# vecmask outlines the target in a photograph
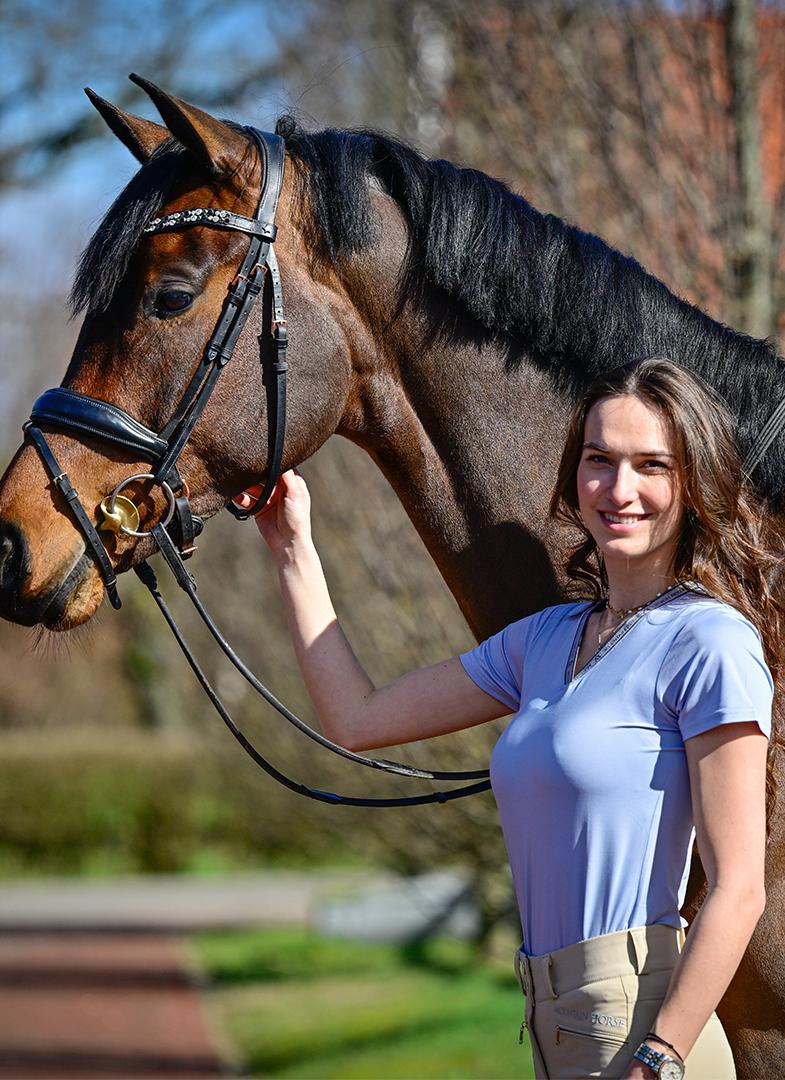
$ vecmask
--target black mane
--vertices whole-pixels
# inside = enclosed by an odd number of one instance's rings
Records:
[[[542,214],[503,183],[483,173],[440,160],[429,160],[397,138],[369,130],[306,133],[285,116],[275,128],[286,140],[287,152],[304,166],[298,173],[309,208],[310,247],[315,256],[339,263],[379,240],[368,180],[375,179],[397,202],[410,226],[410,245],[400,284],[404,297],[437,291],[445,328],[474,323],[475,331],[498,340],[513,364],[526,356],[573,397],[599,373],[640,355],[666,355],[703,377],[719,391],[739,419],[738,438],[743,453],[747,452],[777,402],[785,395],[785,367],[771,344],[730,330],[674,294],[633,259],[553,215]],[[176,183],[196,163],[173,138],[163,143],[113,204],[81,257],[72,293],[73,310],[104,311],[125,275],[146,223],[159,212]],[[779,438],[755,474],[759,489],[780,504],[785,451]]]
[[[770,342],[757,340],[728,328],[674,294],[633,259],[557,217],[541,213],[503,183],[479,171],[461,168],[445,160],[428,160],[398,139],[370,130],[305,133],[286,117],[276,127],[285,138],[288,154],[304,163],[303,182],[312,210],[311,248],[326,259],[339,261],[367,247],[377,237],[367,178],[374,177],[400,206],[410,227],[410,247],[402,278],[404,296],[432,286],[505,346],[513,362],[524,355],[548,372],[557,384],[574,398],[598,374],[638,356],[665,355],[701,376],[723,396],[738,421],[738,443],[745,454],[785,391],[785,365]],[[782,505],[785,455],[780,437],[756,471],[757,487],[777,505]]]

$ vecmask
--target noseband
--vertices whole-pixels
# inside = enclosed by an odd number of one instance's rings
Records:
[[[290,790],[319,801],[360,806],[401,806],[445,802],[490,789],[487,769],[458,772],[422,770],[409,765],[357,755],[328,740],[293,714],[260,682],[230,646],[198,598],[195,581],[182,562],[194,552],[193,541],[203,529],[203,521],[191,511],[188,488],[178,472],[177,462],[208,402],[220,374],[232,358],[233,351],[259,293],[268,291],[271,305],[270,338],[262,331],[258,337],[263,381],[267,392],[268,428],[268,471],[263,491],[250,509],[242,510],[229,501],[226,509],[243,521],[268,501],[280,474],[286,419],[286,352],[288,341],[280,275],[273,245],[276,234],[275,215],[283,181],[285,157],[284,141],[278,136],[247,127],[261,158],[263,180],[255,216],[250,218],[219,208],[187,209],[154,218],[143,231],[149,235],[198,225],[240,231],[250,237],[249,248],[230,286],[221,315],[199,363],[169,421],[158,434],[117,406],[64,387],[49,389],[38,398],[23,429],[38,450],[55,486],[62,493],[102,576],[112,607],[121,608],[115,572],[98,531],[109,531],[135,537],[151,537],[181,587],[225,655],[251,686],[295,727],[323,747],[344,758],[377,770],[430,780],[480,780],[464,787],[405,798],[376,799],[351,797],[311,788],[290,779],[266,760],[235,723],[207,679],[159,591],[154,572],[145,561],[133,570],[151,593],[206,694],[237,741],[262,769]],[[150,471],[135,473],[122,481],[101,503],[102,520],[97,530],[49,445],[43,429],[105,441],[150,464]],[[135,503],[121,492],[142,479],[162,489],[168,505],[163,517],[148,530],[139,529],[140,517]]]

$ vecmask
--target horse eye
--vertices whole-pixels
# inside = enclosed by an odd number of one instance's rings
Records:
[[[185,310],[190,306],[194,299],[193,295],[188,292],[181,290],[167,290],[159,293],[156,299],[156,310],[159,315],[165,316],[179,314]]]

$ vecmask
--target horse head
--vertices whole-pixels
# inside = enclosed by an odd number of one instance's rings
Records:
[[[143,166],[120,195],[83,254],[73,291],[74,308],[87,312],[62,385],[81,408],[86,399],[115,406],[152,433],[160,432],[171,418],[202,359],[249,246],[249,236],[199,220],[185,227],[145,233],[151,220],[195,208],[223,210],[247,219],[254,216],[264,182],[264,156],[246,128],[220,120],[132,75],[153,100],[164,121],[162,125],[125,113],[88,90],[88,96],[113,131]],[[277,245],[288,313],[297,327],[290,352],[290,411],[281,466],[287,468],[311,455],[356,405],[354,371],[373,345],[337,274],[315,270],[306,240],[307,228],[295,162],[284,171],[277,211]],[[102,600],[105,585],[94,555],[38,449],[27,437],[0,483],[0,615],[22,624],[67,629],[90,619]],[[265,343],[264,323],[272,318],[270,303],[258,302],[240,333],[233,352],[176,464],[195,513],[204,518],[217,512],[232,494],[266,474],[268,459],[267,396],[263,379]],[[151,471],[150,460],[140,460],[138,449],[109,442],[87,424],[79,430],[48,425],[45,437],[93,524],[102,525],[101,501],[126,478]],[[105,530],[101,534],[114,570],[123,573],[153,551],[149,538]],[[168,511],[164,488],[136,479],[121,493],[134,501],[141,518],[135,532],[145,532]]]

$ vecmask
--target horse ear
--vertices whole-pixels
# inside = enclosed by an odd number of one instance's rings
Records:
[[[85,92],[91,102],[113,132],[142,164],[147,164],[156,148],[171,134],[164,126],[137,116],[124,112],[86,87]]]
[[[248,139],[222,121],[198,108],[164,92],[154,84],[138,75],[132,74],[128,77],[143,89],[151,98],[170,132],[205,165],[213,175],[225,175],[235,173],[248,154],[249,144]]]

